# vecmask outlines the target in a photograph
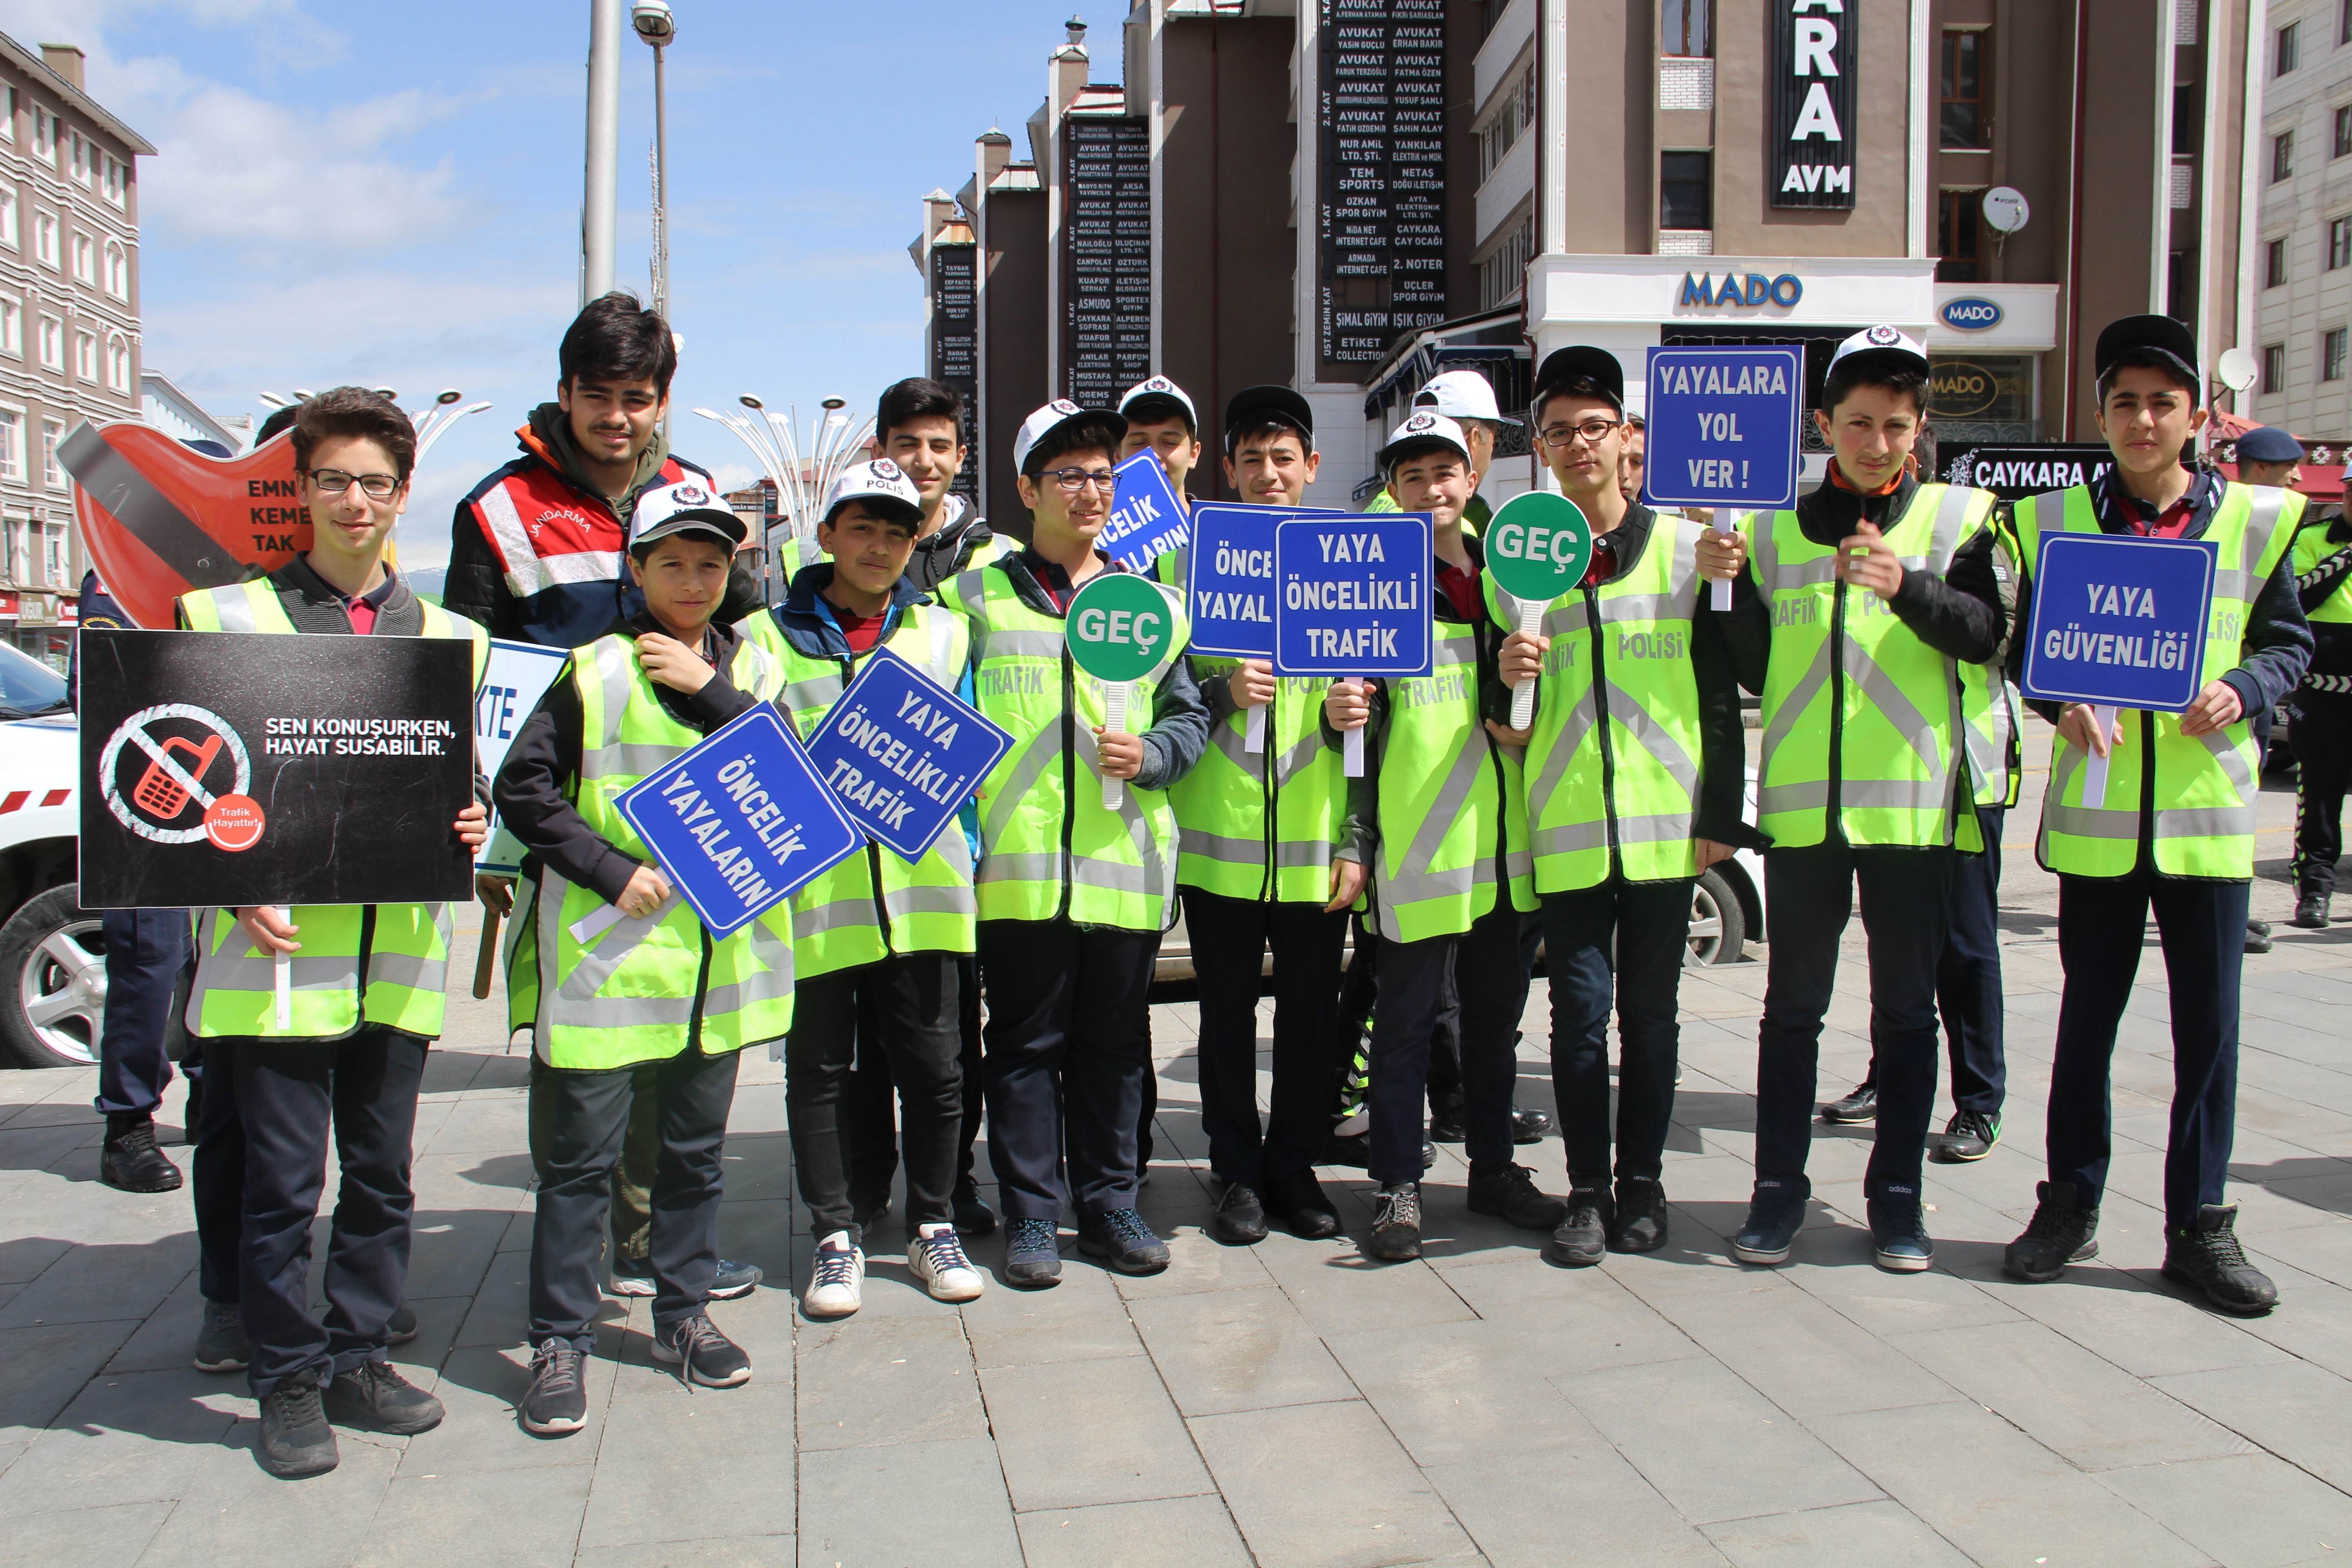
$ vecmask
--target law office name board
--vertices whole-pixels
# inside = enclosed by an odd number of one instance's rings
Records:
[[[1445,23],[1444,0],[1318,0],[1318,353],[1325,365],[1360,365],[1380,361],[1394,335],[1447,320],[1444,205]]]
[[[1139,117],[1071,114],[1062,131],[1065,163],[1065,284],[1068,310],[1065,327],[1066,395],[1084,407],[1113,407],[1121,392],[1150,374],[1150,208],[1149,123]]]
[[[1776,208],[1852,209],[1855,205],[1854,171],[1856,164],[1858,26],[1861,0],[1771,0],[1774,32],[1773,77],[1774,135],[1768,151],[1767,187]]]
[[[967,244],[933,244],[929,252],[930,310],[929,355],[930,377],[955,391],[963,401],[962,437],[968,453],[950,487],[953,491],[968,498],[977,498],[980,438],[975,421],[979,405],[977,368],[978,348],[976,283],[977,246]]]

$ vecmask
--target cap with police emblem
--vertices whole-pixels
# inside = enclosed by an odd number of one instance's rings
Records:
[[[1130,423],[1160,423],[1172,416],[1181,416],[1188,432],[1197,436],[1198,424],[1193,403],[1179,385],[1163,375],[1155,374],[1129,390],[1120,400],[1118,412]]]
[[[1432,411],[1454,419],[1477,418],[1493,424],[1517,426],[1521,422],[1501,416],[1494,391],[1486,375],[1475,370],[1463,369],[1444,372],[1432,377],[1413,396],[1413,408]]]
[[[919,523],[922,513],[919,491],[909,477],[891,459],[885,458],[851,465],[836,481],[826,499],[822,519],[829,526],[842,509],[855,502],[877,518],[914,527]]]
[[[731,551],[741,544],[747,534],[746,524],[699,476],[690,476],[668,485],[650,488],[642,493],[631,517],[628,547],[633,555],[661,539],[691,532],[704,533]]]
[[[1466,434],[1454,419],[1425,409],[1415,411],[1393,431],[1388,443],[1378,452],[1377,460],[1383,474],[1391,471],[1399,461],[1432,449],[1449,449],[1460,455],[1466,463],[1470,458]]]
[[[1929,362],[1924,346],[1892,325],[1879,324],[1857,331],[1841,342],[1831,358],[1827,374],[1834,379],[1842,363],[1864,355],[1872,363],[1883,363],[1890,369],[1907,370],[1925,376],[1929,371]]]
[[[1026,474],[1028,456],[1051,434],[1074,420],[1083,419],[1101,425],[1108,437],[1107,444],[1114,452],[1127,432],[1128,420],[1114,411],[1085,409],[1066,398],[1059,398],[1035,410],[1024,420],[1014,438],[1012,451],[1016,471]]]

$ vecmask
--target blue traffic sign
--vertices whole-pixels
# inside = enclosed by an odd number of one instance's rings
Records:
[[[1117,465],[1111,514],[1096,543],[1107,555],[1136,572],[1146,572],[1158,556],[1184,543],[1189,536],[1188,517],[1155,453],[1144,451]]]
[[[1792,346],[1674,347],[1649,350],[1644,501],[1654,506],[1724,506],[1755,510],[1794,505],[1800,469],[1799,447],[1804,390],[1801,352]]]
[[[858,850],[864,837],[837,811],[787,720],[765,702],[728,723],[618,796],[614,803],[712,935],[728,936],[823,872]]]
[[[921,858],[1013,742],[1011,735],[887,647],[877,650],[824,717],[808,743],[810,759],[841,814],[909,864]]]
[[[1279,676],[1350,678],[1426,676],[1433,662],[1433,520],[1428,512],[1316,515],[1276,523],[1274,671]]]
[[[1272,659],[1275,652],[1275,549],[1276,522],[1299,513],[1244,505],[1209,503],[1195,508],[1189,560],[1188,610],[1192,623],[1192,650],[1203,654],[1241,658]]]
[[[2216,542],[2054,532],[2043,536],[2034,574],[2028,654],[2021,689],[2029,700],[2177,712],[2185,710],[2203,688],[2203,652],[2220,551]]]

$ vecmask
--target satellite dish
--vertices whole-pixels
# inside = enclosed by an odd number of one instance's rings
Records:
[[[2023,194],[2011,187],[1999,186],[1989,190],[1983,197],[1981,206],[1984,218],[1989,225],[2003,236],[2018,232],[2028,223],[2031,214],[2030,206]]]
[[[2243,394],[2252,386],[2258,378],[2259,369],[2253,354],[2243,346],[2227,349],[2219,357],[2216,368],[2217,378],[2233,394]]]

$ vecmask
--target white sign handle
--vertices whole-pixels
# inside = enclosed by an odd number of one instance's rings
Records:
[[[2084,808],[2096,809],[2104,807],[2108,780],[2110,755],[2094,750],[2087,758],[2084,766],[2081,804]],[[2110,749],[2113,742],[2109,731],[2116,720],[2116,709],[2110,705],[2098,705],[2092,708],[2091,722],[2097,735],[2109,739]]]
[[[1124,733],[1126,729],[1129,683],[1114,682],[1108,685],[1106,703],[1107,709],[1106,733]],[[1102,804],[1105,810],[1117,812],[1121,806],[1124,796],[1123,781],[1107,774],[1103,779]]]
[[[1364,738],[1366,726],[1360,725],[1342,732],[1343,777],[1351,778],[1363,778],[1365,763]]]
[[[280,1030],[291,1030],[291,952],[280,951],[274,954],[273,975],[276,1025]],[[282,922],[290,918],[290,910],[286,907],[275,907],[274,911]]]
[[[1710,608],[1715,611],[1727,613],[1732,607],[1732,583],[1730,579],[1715,579],[1710,582]]]
[[[571,924],[570,930],[574,941],[583,946],[592,945],[599,936],[627,916],[618,905],[604,904]],[[652,911],[658,914],[669,901],[666,900]]]
[[[1265,750],[1267,707],[1264,703],[1249,707],[1246,710],[1244,749],[1247,754],[1261,754]]]
[[[1537,693],[1537,680],[1531,678],[1514,686],[1509,728],[1522,731],[1529,727],[1534,716],[1534,705]],[[1538,601],[1521,601],[1519,607],[1519,632],[1531,637],[1539,634],[1545,605]]]

